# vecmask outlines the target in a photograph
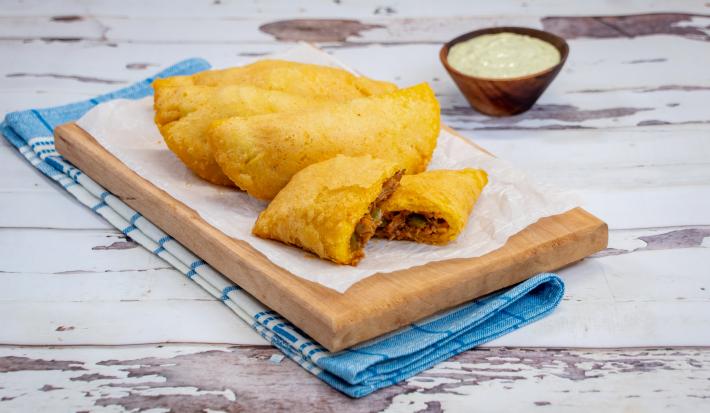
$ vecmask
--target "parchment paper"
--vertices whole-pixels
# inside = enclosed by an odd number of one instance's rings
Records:
[[[112,154],[141,176],[196,211],[206,221],[227,235],[247,242],[273,262],[294,274],[338,291],[343,292],[356,282],[376,273],[387,273],[445,259],[478,257],[502,247],[508,238],[541,218],[565,212],[577,206],[576,197],[535,181],[506,162],[491,156],[442,129],[429,169],[456,169],[471,167],[485,169],[489,175],[489,182],[475,207],[467,226],[457,240],[445,246],[431,246],[401,241],[388,241],[373,239],[366,247],[366,256],[357,267],[342,266],[318,259],[296,248],[251,236],[251,229],[259,212],[267,205],[242,192],[209,184],[193,175],[166,146],[153,121],[152,96],[139,100],[116,100],[99,105],[79,120],[78,124],[91,135]],[[331,56],[307,46],[300,46],[278,57],[305,62],[336,65]]]

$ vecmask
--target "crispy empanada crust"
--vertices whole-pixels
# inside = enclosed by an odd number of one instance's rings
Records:
[[[201,72],[194,75],[156,79],[153,83],[154,93],[155,121],[169,148],[194,172],[203,179],[216,184],[230,186],[235,185],[222,171],[215,161],[204,132],[211,121],[234,116],[247,116],[293,110],[303,110],[326,101],[344,101],[355,98],[391,92],[398,88],[393,84],[356,76],[344,70],[329,67],[278,60],[263,60],[252,64],[228,69]]]
[[[330,159],[310,165],[296,174],[259,216],[253,228],[253,233],[259,237],[277,240],[312,252],[324,259],[328,259],[340,264],[356,264],[361,256],[361,249],[351,250],[351,239],[359,222],[369,211],[370,205],[378,198],[386,181],[397,175],[399,169],[396,163],[373,158],[369,156],[352,157],[340,155]]]
[[[276,112],[300,110],[322,104],[329,100],[321,98],[307,97],[241,85],[232,85],[223,87],[203,86],[187,86],[164,88],[157,92],[154,101],[155,121],[168,147],[198,176],[214,184],[229,186],[235,185],[223,172],[215,160],[212,149],[207,138],[207,130],[212,121],[234,116],[250,116]]]
[[[417,231],[404,231],[398,236],[394,237],[385,233],[381,227],[376,233],[377,237],[408,240],[432,244],[445,244],[455,239],[465,227],[473,208],[488,180],[487,174],[484,170],[466,168],[462,170],[433,170],[414,175],[403,176],[399,186],[392,196],[381,205],[382,214],[386,217],[394,213],[413,213],[429,217],[436,217],[446,222],[439,222],[441,231],[429,234]]]
[[[189,76],[178,76],[154,80],[153,85],[156,92],[165,87],[193,85],[218,86],[241,84],[306,96],[318,96],[340,101],[344,101],[360,97],[388,93],[396,90],[397,86],[389,82],[379,81],[356,75],[342,69],[324,66],[280,60],[266,59],[251,64],[220,70],[212,70],[200,72]]]
[[[394,162],[409,174],[423,172],[430,161],[440,130],[440,116],[439,105],[433,91],[426,83],[387,94],[355,99],[344,103],[329,105],[300,112],[279,113],[246,118],[238,117],[214,122],[208,133],[217,162],[228,177],[251,195],[261,199],[271,199],[286,185],[293,175],[307,166],[333,157],[339,154],[358,156],[369,154],[374,157]]]

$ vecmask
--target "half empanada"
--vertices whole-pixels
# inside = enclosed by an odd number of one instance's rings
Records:
[[[379,222],[379,205],[387,199],[395,189],[402,173],[396,163],[373,158],[369,156],[351,157],[341,155],[331,159],[310,165],[296,174],[259,216],[253,229],[255,235],[297,246],[314,253],[320,257],[341,264],[355,265],[364,255],[364,246],[372,236]]]
[[[339,154],[358,156],[369,154],[377,158],[394,162],[409,174],[424,171],[430,160],[440,131],[440,118],[439,105],[434,93],[426,83],[387,94],[356,99],[343,103],[324,106],[300,112],[287,112],[244,118],[238,117],[214,122],[209,133],[216,160],[226,175],[251,195],[261,199],[272,199],[289,181],[293,175],[307,166],[333,157]]]
[[[478,169],[465,169],[461,170],[433,170],[414,175],[403,176],[399,186],[392,196],[381,205],[382,221],[376,232],[376,236],[389,239],[406,240],[431,244],[445,244],[455,239],[465,227],[475,203],[488,181],[486,172]]]
[[[205,71],[189,76],[177,76],[154,80],[153,86],[157,94],[164,87],[194,85],[219,86],[241,84],[306,96],[319,96],[341,101],[349,100],[354,98],[392,92],[398,87],[390,82],[379,81],[356,75],[342,69],[324,66],[287,61],[266,59],[247,65],[220,70],[213,70]]]
[[[285,111],[300,110],[327,102],[327,99],[301,96],[275,91],[240,85],[222,87],[202,86],[188,86],[165,88],[156,94],[154,102],[155,121],[168,147],[198,176],[214,184],[230,186],[234,184],[223,172],[215,160],[207,135],[207,130],[212,121],[235,116],[250,116]]]

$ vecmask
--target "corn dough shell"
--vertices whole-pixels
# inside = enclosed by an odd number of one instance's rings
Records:
[[[163,88],[156,92],[154,103],[155,121],[167,145],[181,160],[185,165],[201,178],[218,185],[233,186],[233,182],[224,174],[215,159],[207,134],[208,127],[214,120],[237,116],[250,116],[276,112],[300,110],[325,103],[328,99],[307,97],[242,85],[232,85],[223,87],[203,86],[187,86]]]
[[[153,85],[156,92],[165,87],[193,85],[218,86],[241,84],[306,96],[317,96],[329,98],[335,100],[344,101],[360,97],[392,92],[398,88],[393,83],[375,80],[355,75],[342,69],[317,65],[270,59],[265,59],[247,65],[220,70],[212,70],[200,72],[189,76],[177,76],[154,80]]]
[[[333,157],[339,154],[358,156],[369,154],[374,157],[395,162],[402,169],[411,174],[425,170],[431,158],[440,130],[440,116],[439,105],[430,87],[425,83],[388,94],[356,99],[344,103],[329,105],[301,112],[279,113],[246,118],[238,117],[215,122],[209,132],[210,141],[215,152],[215,158],[225,174],[239,187],[247,191],[251,195],[261,199],[271,199],[286,185],[293,175],[307,166]]]
[[[253,233],[259,237],[272,239],[300,247],[314,253],[320,257],[341,264],[354,264],[356,258],[350,248],[350,239],[358,222],[369,210],[369,206],[378,197],[385,181],[393,176],[400,168],[393,162],[372,158],[371,156],[351,157],[341,155],[330,159],[310,165],[296,174],[259,216],[253,228]]]
[[[382,214],[397,211],[409,211],[421,214],[431,214],[444,218],[449,225],[449,230],[434,239],[428,240],[428,243],[439,244],[445,244],[455,239],[465,227],[474,205],[488,181],[487,173],[483,170],[467,168],[462,170],[433,170],[414,175],[403,176],[398,187],[390,198],[381,205]]]

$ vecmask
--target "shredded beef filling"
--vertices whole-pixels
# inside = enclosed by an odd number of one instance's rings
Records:
[[[376,199],[370,204],[368,213],[363,216],[356,226],[354,232],[351,237],[350,244],[350,248],[354,255],[354,261],[356,262],[364,256],[363,247],[375,233],[382,220],[382,214],[379,206],[392,195],[399,184],[403,171],[399,171],[385,182],[380,193]]]
[[[382,219],[382,224],[377,228],[376,233],[378,237],[386,238],[392,240],[433,240],[448,230],[449,226],[446,220],[433,214],[423,213],[417,213],[409,211],[393,211],[385,214]]]

